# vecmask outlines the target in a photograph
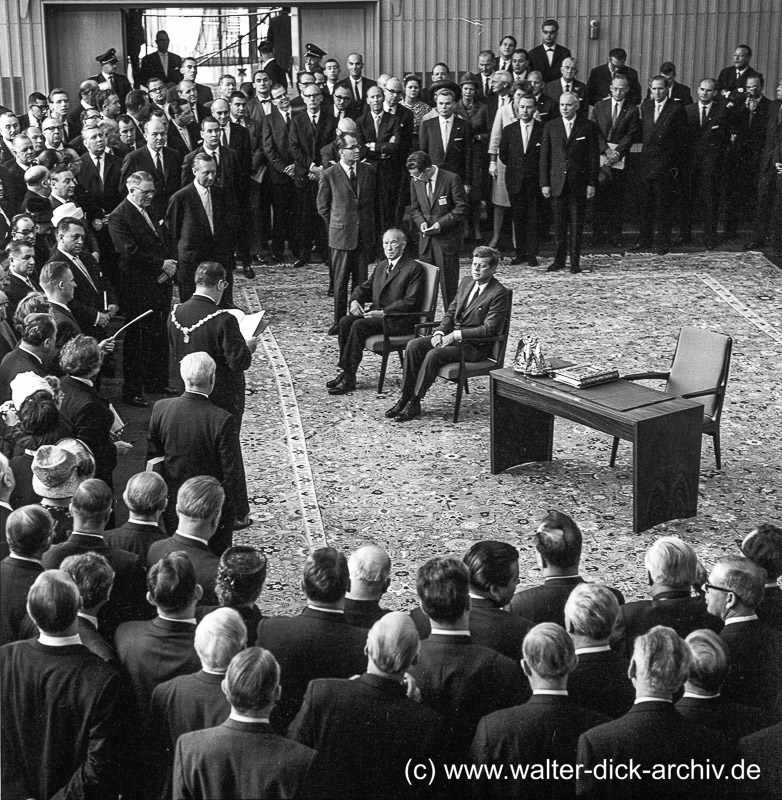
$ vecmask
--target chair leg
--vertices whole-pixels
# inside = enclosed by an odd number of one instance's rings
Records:
[[[469,388],[469,384],[467,379],[465,378],[464,384],[464,388],[465,392],[469,395],[470,393]]]
[[[378,394],[382,393],[383,389],[384,383],[387,367],[388,357],[389,353],[385,352],[382,355],[380,372],[378,386],[377,390]]]
[[[457,423],[459,414],[462,397],[463,388],[467,387],[466,386],[466,381],[462,382],[460,379],[457,383],[453,420],[454,423]]]
[[[400,364],[401,367],[404,368],[404,354],[403,350],[397,350],[398,356],[399,356]]]
[[[714,447],[716,466],[717,470],[722,470],[721,461],[720,432],[718,428],[712,435]]]
[[[610,460],[610,466],[614,467],[618,449],[620,438],[614,437],[612,446],[612,450]]]

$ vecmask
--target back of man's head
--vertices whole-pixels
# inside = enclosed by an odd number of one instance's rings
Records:
[[[111,512],[112,500],[112,494],[106,483],[99,479],[92,478],[82,482],[74,492],[71,502],[71,508],[75,521],[81,524],[88,523],[95,525],[105,525]]]
[[[582,535],[580,529],[572,518],[562,512],[553,510],[548,512],[542,519],[538,530],[535,535],[537,550],[543,560],[545,566],[550,566],[562,569],[577,567],[580,560],[582,544]]]
[[[344,555],[334,548],[324,547],[312,551],[305,562],[302,580],[302,588],[310,602],[334,604],[343,599],[349,587],[350,580],[347,561]]]
[[[387,552],[382,548],[376,545],[365,545],[354,551],[348,560],[351,594],[356,595],[360,593],[363,599],[379,599],[388,587],[390,580],[391,561]]]
[[[157,473],[150,471],[144,471],[132,476],[129,480],[123,494],[123,499],[130,512],[135,515],[147,517],[152,516],[157,512],[166,510],[168,490],[165,480]]]
[[[559,680],[565,677],[574,670],[577,664],[577,659],[572,639],[562,627],[554,623],[542,623],[533,627],[525,636],[522,647],[523,659],[532,670],[541,678],[545,680]]]
[[[572,636],[579,636],[594,640],[601,641],[609,638],[614,628],[619,612],[619,605],[616,596],[605,586],[598,584],[584,582],[575,587],[570,594],[567,600],[564,611],[566,631]]]
[[[195,520],[208,520],[220,514],[225,498],[225,493],[219,482],[212,476],[197,476],[187,480],[180,488],[177,495],[177,514]]]
[[[48,548],[48,542],[53,531],[54,523],[48,511],[37,505],[27,505],[14,510],[8,517],[6,521],[6,538],[10,549],[13,554],[26,558],[30,558]]]
[[[197,267],[195,275],[195,286],[202,287],[213,288],[217,286],[218,282],[226,279],[226,272],[222,265],[216,262],[210,261],[204,261]]]
[[[416,661],[419,648],[419,638],[415,625],[409,615],[399,612],[390,612],[374,623],[368,634],[366,649],[367,655],[378,669],[385,674],[392,675],[402,673]]]
[[[38,576],[28,592],[27,603],[28,614],[43,633],[54,636],[61,635],[75,622],[80,606],[79,590],[70,576],[62,570],[46,570]]]
[[[240,615],[236,610],[228,608],[219,608],[206,615],[196,627],[194,646],[204,669],[216,672],[225,672],[233,657],[245,648],[247,640],[247,630],[245,624]]]
[[[662,695],[672,695],[677,692],[687,678],[692,657],[689,647],[671,627],[656,626],[645,634],[636,638],[631,666],[631,676],[634,670],[637,681],[636,690],[641,685],[642,689]]]
[[[185,610],[194,600],[197,585],[195,569],[186,553],[182,551],[175,551],[164,556],[156,563],[149,568],[147,575],[147,586],[149,598],[157,607],[160,612],[179,612]]]
[[[216,368],[216,362],[207,352],[199,351],[184,356],[180,363],[180,374],[187,390],[196,390],[205,389],[213,385]]]
[[[782,572],[782,529],[770,523],[762,523],[750,532],[743,541],[741,547],[743,554],[754,563],[765,570],[767,582],[776,582]]]
[[[763,600],[766,577],[766,573],[764,569],[746,557],[732,556],[726,556],[717,561],[714,569],[720,568],[721,574],[720,588],[733,592],[739,601],[748,609],[755,609]]]
[[[688,674],[687,681],[708,694],[717,694],[727,677],[729,669],[729,656],[727,648],[719,636],[714,631],[707,629],[702,629],[691,632],[685,640],[690,649],[692,657]]]
[[[691,546],[677,537],[673,536],[665,536],[655,541],[645,554],[645,565],[652,583],[678,589],[688,589],[696,581],[697,567],[697,555]]]
[[[104,556],[91,551],[80,554],[69,556],[62,561],[60,568],[72,578],[78,588],[84,609],[94,609],[109,599],[114,579],[114,571]]]
[[[268,708],[276,698],[280,679],[279,665],[271,652],[259,647],[250,647],[235,655],[228,668],[223,686],[227,700],[238,713],[258,713]]]
[[[511,580],[513,576],[513,568],[519,559],[519,552],[513,545],[499,541],[486,540],[475,543],[466,553],[463,560],[469,572],[469,582],[471,587],[482,592],[490,592],[493,586],[506,586]]]
[[[35,313],[27,316],[24,321],[22,333],[22,339],[24,343],[32,347],[42,347],[47,340],[55,336],[56,332],[56,324],[52,316],[47,313]]]
[[[235,545],[226,549],[221,556],[217,572],[215,592],[221,605],[236,608],[255,602],[261,593],[267,572],[267,557],[249,545]]]
[[[417,574],[416,588],[422,609],[433,622],[452,623],[458,621],[469,608],[469,577],[467,568],[457,557],[432,557],[420,567]]]

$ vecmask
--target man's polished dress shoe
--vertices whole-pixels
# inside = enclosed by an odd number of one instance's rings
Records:
[[[527,261],[528,265],[531,267],[537,267],[538,265],[538,261],[536,257],[534,256],[530,256]]]
[[[330,395],[341,395],[353,392],[356,388],[355,378],[347,375],[346,374],[340,384],[335,387],[329,389],[328,391]]]
[[[328,331],[328,335],[331,336],[337,336],[338,334],[338,326],[337,324],[333,324],[329,329]]]
[[[581,273],[582,271],[580,267],[581,266],[575,265],[577,266],[571,266],[569,271],[573,274]]]
[[[139,408],[148,408],[150,404],[144,397],[140,396],[134,396],[132,397],[123,397],[123,403],[127,405]]]
[[[233,530],[243,530],[250,527],[253,522],[253,520],[249,515],[244,518],[235,520],[233,524]]]
[[[546,271],[552,272],[564,269],[565,265],[561,263],[554,262],[546,268]]]
[[[385,411],[385,416],[388,418],[394,418],[398,416],[403,410],[407,404],[408,400],[401,397],[393,406]]]
[[[421,416],[421,406],[420,401],[416,399],[412,399],[408,403],[404,410],[395,417],[395,422],[406,422]]]
[[[338,386],[342,383],[345,378],[345,372],[341,370],[336,377],[326,382],[326,388],[334,388]]]
[[[246,277],[253,280],[256,276],[254,269],[249,265],[243,267],[243,272]]]
[[[295,260],[292,267],[297,268],[305,267],[308,262],[306,258],[300,257]]]

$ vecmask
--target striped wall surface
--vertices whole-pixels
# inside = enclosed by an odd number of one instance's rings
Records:
[[[376,42],[376,57],[367,63],[369,73],[427,71],[436,61],[445,60],[455,72],[475,68],[478,50],[496,47],[504,33],[514,33],[522,46],[531,47],[540,42],[540,23],[550,15],[561,21],[560,40],[581,59],[581,78],[585,79],[590,68],[606,61],[609,48],[622,45],[630,53],[629,62],[646,81],[664,60],[673,60],[679,68],[679,80],[690,85],[730,64],[732,51],[738,43],[748,43],[755,52],[752,65],[764,73],[771,84],[766,93],[774,97],[773,87],[782,77],[782,0],[545,0],[380,0],[355,3],[316,2],[299,5],[304,28],[309,8],[317,11],[321,45],[328,50],[330,33],[324,9],[364,7],[364,30],[358,40]],[[42,0],[0,0],[0,103],[18,108],[29,91],[47,88]],[[125,7],[136,4],[103,0],[94,8]],[[62,1],[51,6],[89,8],[91,3]],[[599,39],[589,39],[590,20],[599,21]],[[185,0],[172,0],[172,6],[206,5]],[[344,31],[334,29],[334,41],[344,41]],[[208,7],[239,5],[212,0]],[[146,2],[145,8],[163,4]],[[50,40],[56,40],[56,32],[50,32]]]

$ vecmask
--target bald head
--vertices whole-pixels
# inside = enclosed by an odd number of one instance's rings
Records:
[[[366,649],[368,660],[368,673],[386,676],[400,676],[417,660],[419,644],[419,639],[416,628],[409,615],[399,612],[390,612],[375,623],[368,634]]]
[[[337,128],[338,132],[343,133],[355,134],[357,131],[357,125],[355,121],[349,117],[345,117],[339,121]]]
[[[390,582],[391,559],[384,549],[375,545],[365,545],[353,552],[348,561],[348,566],[350,577],[350,590],[346,597],[357,600],[379,600],[387,589]]]

